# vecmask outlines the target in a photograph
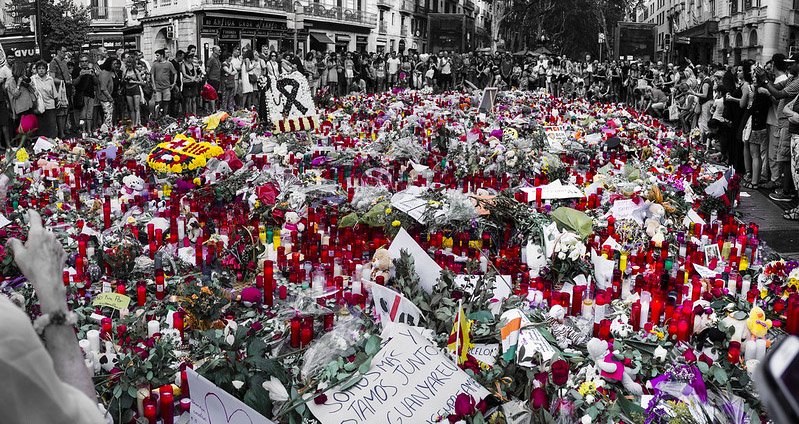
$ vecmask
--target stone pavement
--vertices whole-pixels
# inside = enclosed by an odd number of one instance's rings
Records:
[[[778,204],[770,200],[764,192],[743,189],[738,210],[742,222],[755,222],[759,227],[759,234],[769,247],[781,255],[787,258],[799,259],[799,221],[789,221],[782,218],[785,205]],[[744,193],[748,193],[751,197],[745,197]]]

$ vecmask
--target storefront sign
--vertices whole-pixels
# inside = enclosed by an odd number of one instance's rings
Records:
[[[226,28],[222,28],[220,31],[220,38],[223,39],[239,39],[240,35],[239,30]]]
[[[251,29],[255,30],[259,29],[272,30],[283,30],[287,29],[286,21],[275,21],[263,19],[257,20],[218,17],[212,16],[204,16],[202,23],[204,27],[222,27],[226,29]]]

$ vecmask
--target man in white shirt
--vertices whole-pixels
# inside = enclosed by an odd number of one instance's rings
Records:
[[[400,61],[397,57],[396,52],[391,52],[391,56],[387,59],[386,63],[387,67],[387,78],[389,86],[394,87],[397,85],[398,79],[397,80]]]
[[[440,85],[444,91],[452,89],[452,61],[449,56],[447,51],[441,51],[441,58],[439,59],[440,79]]]
[[[231,60],[231,64],[235,73],[236,84],[236,88],[235,101],[236,107],[240,107],[242,104],[242,100],[243,90],[242,83],[239,77],[241,75],[241,71],[243,64],[243,60],[241,56],[241,52],[240,48],[236,47],[233,51]]]

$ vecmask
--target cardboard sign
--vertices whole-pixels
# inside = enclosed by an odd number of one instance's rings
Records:
[[[498,89],[495,87],[486,87],[483,91],[482,95],[481,100],[478,107],[478,113],[491,113],[493,110]]]
[[[274,424],[274,422],[266,418],[242,402],[198,374],[193,370],[187,367],[186,371],[191,395],[190,424]]]
[[[92,305],[96,307],[109,307],[113,309],[120,310],[127,309],[131,301],[131,298],[125,295],[117,293],[102,293],[94,297]]]
[[[404,228],[401,228],[389,247],[388,251],[392,259],[399,259],[402,250],[406,250],[414,259],[414,263],[415,269],[420,279],[420,286],[428,293],[432,293],[434,287],[441,273],[442,269],[407,232]]]
[[[269,79],[269,90],[266,90],[266,101],[270,120],[274,126],[274,132],[287,132],[312,130],[318,126],[318,115],[313,101],[313,97],[306,78],[303,74],[296,71],[290,74],[284,75],[277,79]]]
[[[380,317],[380,322],[385,325],[386,322],[403,323],[413,326],[419,325],[422,315],[422,313],[415,304],[396,291],[377,284],[372,284],[371,287],[375,309],[378,313]]]
[[[489,395],[488,391],[454,364],[452,360],[415,330],[403,324],[397,324],[398,330],[372,360],[370,369],[357,384],[343,391],[334,388],[325,392],[327,402],[318,406],[312,399],[306,404],[315,417],[323,424],[400,423],[438,423],[441,416],[445,417],[454,412],[455,399],[459,393],[467,393],[478,401]]]
[[[508,298],[511,294],[511,282],[512,280],[510,275],[496,275],[491,290],[493,294],[489,308],[494,315],[498,315],[501,309],[502,301]],[[481,276],[473,275],[456,275],[454,281],[455,285],[461,288],[466,288],[467,284],[471,286],[471,289],[466,289],[471,294]]]

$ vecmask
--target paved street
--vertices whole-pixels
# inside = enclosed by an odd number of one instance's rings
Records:
[[[781,205],[771,201],[764,192],[749,190],[743,190],[742,194],[747,192],[751,197],[741,196],[741,204],[739,210],[743,222],[753,222],[759,225],[761,238],[771,248],[778,253],[791,258],[799,258],[799,222],[783,220],[782,215],[784,210],[789,204]]]

